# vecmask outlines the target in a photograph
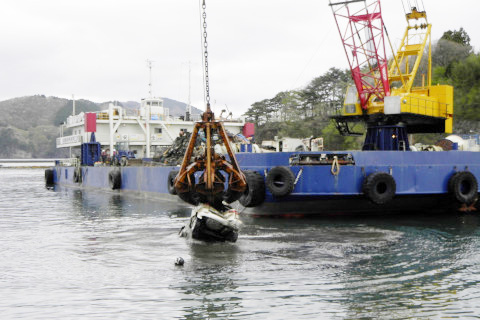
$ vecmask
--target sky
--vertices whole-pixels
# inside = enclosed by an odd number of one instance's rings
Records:
[[[88,99],[96,102],[113,101],[137,101],[148,96],[149,71],[146,60],[152,60],[152,95],[188,102],[190,96],[191,105],[204,109],[201,33],[199,0],[2,0],[0,7],[0,100],[38,94],[65,98]],[[226,108],[238,116],[242,114],[255,102],[276,96],[277,92],[302,88],[332,67],[348,68],[347,62],[328,0],[206,0],[211,104],[215,112]],[[405,5],[417,3],[426,10],[433,27],[432,40],[439,39],[445,31],[464,28],[471,37],[471,43],[476,51],[480,51],[480,1],[476,0],[404,0]],[[395,48],[401,40],[406,24],[401,0],[382,0],[383,19]]]

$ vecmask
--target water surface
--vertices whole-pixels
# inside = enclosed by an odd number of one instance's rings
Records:
[[[377,217],[296,219],[243,218],[244,226],[237,243],[206,244],[178,238],[178,231],[190,214],[188,206],[116,192],[65,188],[46,190],[43,181],[43,169],[0,169],[0,313],[2,319],[239,319],[349,319],[368,318],[391,319],[480,318],[480,216],[453,214],[439,217],[420,215]],[[173,260],[181,255],[185,260],[184,267],[176,267]]]

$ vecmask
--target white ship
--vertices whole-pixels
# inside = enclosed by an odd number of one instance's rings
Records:
[[[134,153],[136,158],[152,158],[158,152],[171,145],[181,133],[186,131],[191,132],[195,121],[199,120],[200,115],[192,115],[187,111],[185,117],[174,117],[169,114],[169,109],[164,107],[162,98],[147,98],[141,100],[141,105],[139,109],[133,110],[110,104],[107,110],[95,112],[95,140],[100,143],[102,148],[109,156],[113,156],[116,146],[120,144]],[[87,114],[81,113],[69,116],[61,127],[60,137],[56,141],[56,148],[71,148],[72,152],[71,157],[79,156],[82,143],[91,141],[91,133],[87,131]],[[241,134],[246,123],[244,117],[235,119],[230,115],[226,118],[222,118],[223,111],[219,118],[224,122],[225,129],[234,135]]]

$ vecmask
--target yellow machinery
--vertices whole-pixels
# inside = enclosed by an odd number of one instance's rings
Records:
[[[409,133],[451,133],[453,121],[453,87],[448,85],[431,85],[431,26],[428,22],[426,12],[413,7],[406,15],[407,27],[399,48],[394,57],[388,63],[388,80],[382,73],[386,72],[386,68],[382,68],[385,46],[383,31],[388,35],[384,26],[381,14],[380,0],[355,0],[329,4],[332,8],[350,65],[355,86],[348,89],[341,116],[333,116],[341,133],[349,134],[348,122],[364,121],[370,126],[379,124],[386,125],[402,124]],[[422,63],[422,58],[427,59],[427,64]],[[421,75],[419,69],[425,70]]]

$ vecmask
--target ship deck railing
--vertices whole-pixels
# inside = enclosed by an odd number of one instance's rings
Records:
[[[424,97],[407,96],[402,102],[401,111],[403,113],[407,113],[418,114],[426,116],[437,117],[447,117],[449,104],[436,101],[435,99],[431,99]]]
[[[68,158],[64,159],[58,160],[57,159],[56,164],[62,166],[75,167],[79,165],[80,163],[80,159],[76,158]]]

